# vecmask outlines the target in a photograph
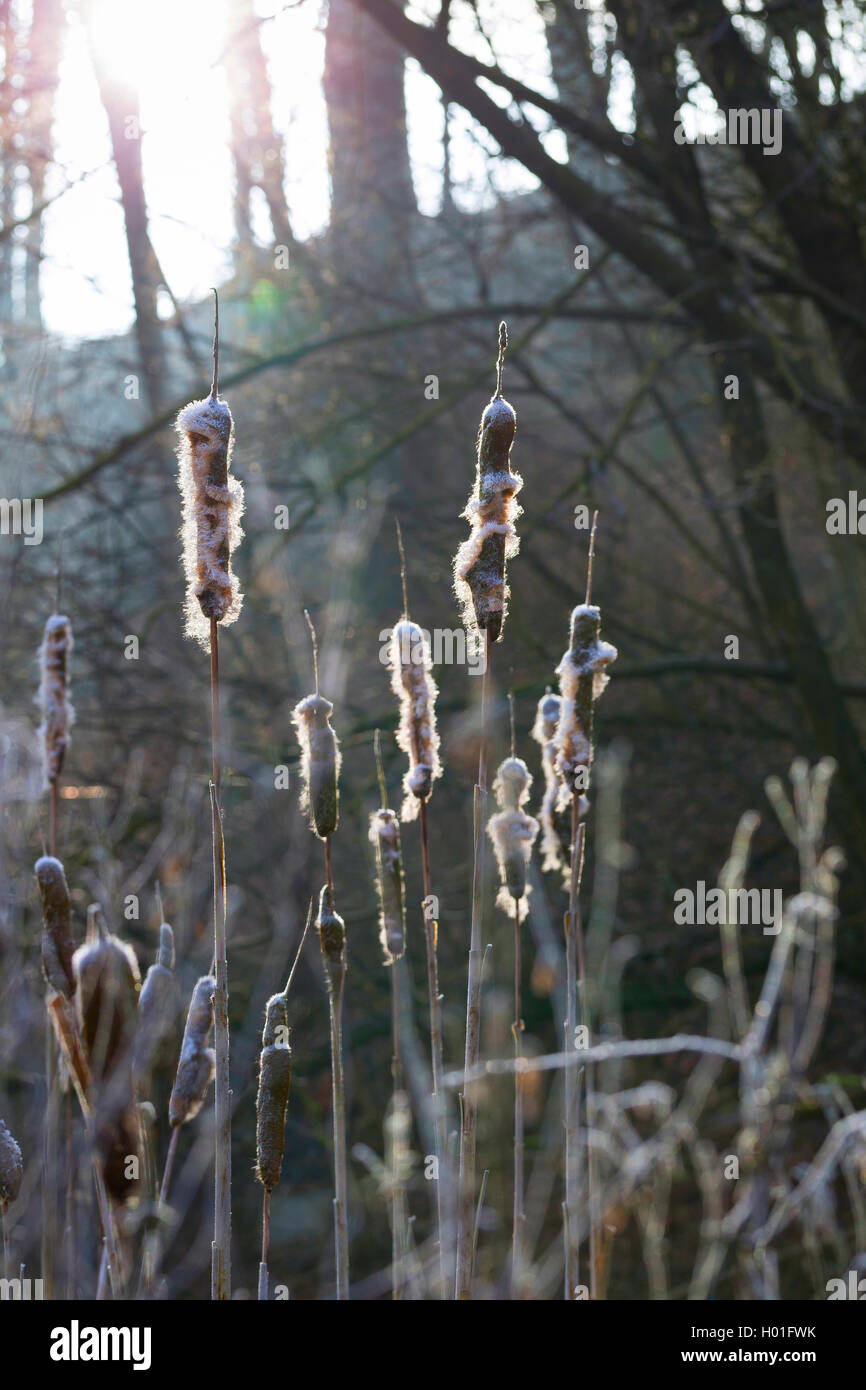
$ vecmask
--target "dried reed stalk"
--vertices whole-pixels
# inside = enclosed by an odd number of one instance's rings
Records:
[[[389,658],[392,688],[399,702],[398,744],[410,761],[404,780],[404,798],[400,816],[404,822],[420,817],[423,897],[422,916],[424,925],[430,1023],[433,1131],[437,1171],[436,1196],[441,1298],[447,1297],[449,1274],[451,1183],[446,1139],[447,1119],[447,1099],[441,1083],[444,1067],[442,1021],[442,996],[439,989],[438,952],[438,922],[433,912],[427,807],[435,782],[443,775],[436,718],[437,687],[433,678],[429,644],[422,630],[409,619],[406,560],[399,520],[396,520],[403,599],[403,617],[392,631]]]
[[[385,966],[390,967],[392,1018],[392,1094],[389,1133],[399,1125],[405,1102],[400,1027],[399,971],[396,966],[406,949],[405,890],[399,820],[395,812],[387,807],[387,790],[381,756],[379,729],[373,736],[381,805],[370,817],[369,838],[374,847],[379,905],[379,934]],[[392,1132],[390,1147],[391,1224],[392,1228],[392,1295],[394,1300],[402,1300],[404,1293],[408,1241],[406,1195],[402,1179],[401,1148]]]
[[[593,705],[607,684],[606,667],[617,658],[616,648],[600,639],[601,611],[590,603],[597,519],[595,515],[590,538],[585,602],[572,610],[569,647],[557,668],[561,697],[560,716],[557,728],[555,768],[560,782],[558,810],[571,805],[572,841],[569,887],[569,909],[565,919],[566,955],[566,1051],[576,1050],[576,1029],[581,1024],[588,1027],[584,951],[579,899],[584,847],[583,794],[589,790],[592,757]],[[580,1166],[579,1137],[579,1070],[565,1076],[564,1158],[566,1191],[563,1218],[565,1254],[565,1297],[568,1302],[578,1298],[579,1270],[578,1190]],[[590,1296],[595,1297],[597,1290],[597,1238],[592,1153],[589,1145],[588,1193],[590,1217]],[[592,1067],[586,1066],[587,1106],[592,1107]]]
[[[216,1063],[214,1238],[212,1245],[211,1298],[222,1301],[231,1298],[231,1112],[225,876],[225,850],[220,799],[219,690],[218,624],[232,624],[240,614],[243,599],[231,567],[231,556],[242,535],[243,488],[229,471],[233,438],[233,421],[228,405],[219,398],[219,302],[214,289],[215,309],[212,388],[208,399],[192,402],[181,411],[176,424],[179,437],[179,482],[183,504],[183,558],[187,581],[186,632],[210,652],[212,773],[211,794],[214,877],[214,947],[215,975],[214,1010]]]
[[[516,414],[501,395],[507,328],[500,323],[496,393],[482,415],[477,446],[476,483],[465,512],[473,532],[455,556],[455,586],[467,631],[483,633],[485,646],[481,698],[478,778],[473,797],[473,883],[468,977],[464,1071],[468,1076],[477,1064],[480,1047],[480,999],[482,968],[481,937],[484,889],[484,828],[487,792],[487,706],[492,643],[501,639],[507,603],[506,562],[519,548],[513,521],[519,513],[515,497],[523,481],[510,469],[510,453],[516,429]],[[455,1298],[470,1300],[475,1241],[474,1204],[477,1113],[477,1087],[470,1082],[463,1089],[457,1215]]]
[[[512,1029],[516,1067],[514,1080],[513,1214],[511,1297],[521,1298],[525,1269],[523,1242],[525,1224],[524,1201],[524,1120],[522,1064],[522,1013],[521,924],[527,915],[529,890],[527,875],[533,845],[539,830],[539,823],[523,809],[531,789],[532,777],[524,761],[514,755],[514,705],[510,694],[512,754],[499,765],[493,789],[500,810],[490,818],[487,831],[493,843],[500,874],[500,887],[496,902],[514,921],[514,997],[515,1011]]]
[[[295,960],[284,990],[267,1000],[259,1064],[259,1077],[256,1107],[256,1176],[263,1188],[262,1231],[262,1247],[258,1284],[258,1300],[268,1300],[268,1265],[270,1234],[270,1196],[280,1181],[285,1139],[285,1128],[291,1081],[291,1051],[288,1018],[288,998],[291,985],[312,917],[311,902]]]

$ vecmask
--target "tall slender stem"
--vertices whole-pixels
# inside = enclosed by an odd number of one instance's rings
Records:
[[[263,1190],[262,1225],[262,1244],[261,1259],[259,1267],[258,1296],[258,1301],[267,1301],[269,1294],[269,1285],[268,1268],[270,1233],[270,1191],[266,1186]]]
[[[474,868],[467,992],[466,1034],[464,1068],[467,1074],[472,1072],[477,1063],[480,1049],[480,994],[482,965],[481,936],[483,908],[485,854],[484,835],[487,789],[487,699],[491,653],[489,631],[485,631],[485,661],[482,679],[478,782],[474,790],[473,819]],[[467,1081],[462,1092],[457,1238],[456,1298],[463,1301],[470,1300],[474,1245],[475,1151],[476,1147],[477,1083]]]
[[[524,1203],[524,1117],[522,1065],[522,1038],[523,1024],[521,1006],[522,991],[521,926],[519,914],[519,901],[514,899],[514,1015],[513,1032],[515,1060],[514,1091],[514,1148],[513,1235],[511,1289],[512,1300],[522,1297],[522,1284],[524,1268],[523,1251],[523,1239],[525,1222]]]
[[[229,1067],[228,981],[227,964],[225,870],[225,855],[220,798],[219,673],[218,625],[215,619],[210,621],[211,672],[212,764],[211,796],[213,840],[214,924],[215,989],[214,994],[214,1029],[216,1060],[215,1093],[215,1181],[214,1236],[212,1251],[212,1299],[223,1301],[231,1298],[231,1097]]]
[[[398,1127],[400,1123],[400,1109],[403,1099],[403,1072],[400,1039],[400,1013],[399,974],[395,963],[390,967],[392,1015],[392,1099],[391,1118],[392,1128],[389,1140],[391,1167],[392,1249],[392,1296],[395,1301],[403,1300],[405,1291],[406,1257],[408,1242],[405,1228],[406,1218],[406,1203],[400,1166],[401,1160],[400,1146],[398,1142]]]
[[[423,907],[430,1020],[432,1092],[435,1154],[438,1171],[436,1193],[441,1297],[446,1298],[449,1276],[449,1253],[451,1241],[445,1234],[450,1228],[450,1171],[446,1140],[445,1097],[442,1082],[444,1063],[442,1028],[442,1001],[439,989],[438,964],[438,922],[432,911],[427,810],[426,800],[420,802],[420,828],[424,903]]]
[[[328,983],[330,1023],[335,1194],[334,1204],[337,1300],[349,1301],[349,1260],[347,1210],[347,1181],[345,1099],[342,1048],[342,1023],[343,975],[341,970],[338,984]]]

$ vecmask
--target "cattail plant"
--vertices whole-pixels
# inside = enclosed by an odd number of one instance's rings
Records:
[[[349,1264],[347,1210],[347,1171],[344,1079],[342,1045],[342,1011],[343,991],[346,969],[346,940],[345,923],[333,907],[333,890],[327,884],[321,891],[316,923],[328,990],[331,1054],[335,1196],[334,1203],[337,1300],[349,1300]]]
[[[516,431],[516,412],[502,397],[502,381],[508,329],[503,321],[499,327],[496,392],[483,413],[478,436],[475,486],[463,515],[470,521],[471,534],[458,550],[454,563],[455,589],[469,636],[482,633],[485,645],[481,697],[478,779],[473,799],[474,853],[473,888],[467,990],[466,1037],[464,1059],[464,1075],[470,1076],[478,1063],[480,1044],[481,937],[484,887],[484,827],[487,793],[487,698],[492,644],[501,639],[507,606],[506,560],[516,554],[519,544],[514,522],[521,511],[515,499],[523,481],[510,467],[510,454]],[[475,1161],[477,1096],[475,1084],[467,1082],[462,1093],[455,1295],[460,1300],[470,1299],[474,1242]]]
[[[134,1096],[132,1061],[137,1021],[137,1007],[140,984],[138,965],[133,950],[106,929],[100,907],[92,905],[88,913],[88,939],[76,952],[72,962],[77,984],[75,1000],[80,1032],[94,1087],[94,1137],[107,1190],[117,1203],[125,1203],[137,1189],[141,1147],[139,1118]],[[130,1170],[129,1159],[136,1159]]]
[[[447,1177],[445,1098],[442,1085],[443,1064],[442,999],[439,990],[438,953],[438,923],[433,913],[427,809],[435,781],[443,775],[436,719],[437,688],[433,676],[429,643],[422,629],[409,619],[406,561],[399,519],[396,523],[403,595],[403,615],[392,631],[388,650],[392,689],[399,702],[398,745],[410,761],[403,782],[404,795],[399,817],[404,823],[420,817],[423,896],[422,911],[425,934],[430,1022],[434,1138],[439,1176],[437,1183],[437,1213],[442,1291],[444,1297],[447,1275],[443,1192],[450,1187]]]
[[[379,730],[375,730],[374,742],[381,806],[370,815],[369,838],[374,847],[379,908],[379,935],[385,965],[390,968],[392,1015],[392,1089],[391,1118],[397,1123],[396,1117],[405,1106],[400,1029],[399,962],[404,955],[406,942],[405,890],[399,820],[394,811],[387,807],[387,790],[381,758]],[[406,1252],[408,1244],[406,1232],[406,1204],[401,1172],[397,1164],[397,1148],[392,1146],[393,1162],[391,1176],[393,1295],[395,1301],[403,1297]]]
[[[212,388],[208,398],[191,402],[180,412],[176,425],[179,436],[179,482],[183,506],[183,559],[187,583],[186,632],[210,652],[212,773],[211,798],[214,867],[214,917],[216,1088],[214,1238],[212,1250],[212,1299],[227,1300],[231,1295],[231,1120],[229,1067],[228,978],[226,927],[225,857],[220,796],[219,701],[219,624],[232,624],[239,616],[243,598],[231,567],[231,556],[241,537],[240,519],[243,509],[243,487],[229,472],[234,425],[227,403],[219,398],[219,305],[216,290]]]
[[[309,815],[310,827],[324,845],[326,883],[321,892],[317,925],[328,990],[331,1048],[335,1187],[334,1207],[337,1298],[346,1301],[349,1296],[349,1273],[345,1107],[342,1052],[342,1023],[343,989],[346,968],[345,925],[335,910],[331,858],[331,838],[339,823],[339,777],[341,757],[338,739],[330,723],[333,706],[319,692],[318,647],[315,629],[308,612],[304,610],[312,645],[315,691],[295,705],[292,716],[301,750],[301,806]]]
[[[42,754],[45,789],[50,792],[50,818],[49,845],[52,856],[57,852],[57,816],[60,778],[70,738],[70,730],[74,722],[74,710],[69,698],[69,663],[73,643],[71,623],[67,616],[55,613],[48,618],[39,652],[40,684],[37,698],[43,719],[39,731]]]
[[[583,937],[578,903],[582,868],[584,827],[581,821],[581,794],[589,790],[592,753],[593,706],[609,681],[605,669],[617,658],[617,649],[600,638],[601,610],[590,603],[597,514],[591,531],[585,601],[572,611],[569,645],[556,671],[560,685],[561,705],[555,743],[555,768],[559,783],[557,807],[561,812],[570,806],[572,823],[568,913],[566,917],[566,1052],[575,1050],[579,1013],[585,1020],[586,1011]],[[564,1156],[566,1196],[564,1205],[565,1299],[575,1300],[579,1281],[577,1212],[579,1091],[576,1067],[565,1072]],[[597,1274],[595,1225],[590,1221],[590,1291],[595,1294]],[[591,1099],[592,1068],[587,1066],[587,1102]],[[594,1211],[593,1194],[590,1189],[590,1210]],[[590,1159],[590,1188],[593,1166]]]
[[[162,922],[159,931],[159,945],[156,962],[150,966],[140,991],[138,1003],[138,1022],[134,1054],[134,1071],[138,1097],[149,1095],[151,1073],[164,1046],[173,1034],[178,1012],[178,998],[177,983],[174,973],[175,954],[173,930],[167,922]]]
[[[514,993],[515,1015],[512,1029],[517,1069],[514,1076],[514,1174],[513,1199],[512,1296],[519,1297],[523,1275],[524,1183],[524,1136],[523,1081],[519,1069],[522,1056],[521,1036],[523,1029],[522,1013],[521,924],[528,912],[529,887],[527,879],[532,850],[539,828],[538,821],[524,810],[533,780],[526,763],[514,755],[514,726],[513,697],[511,697],[512,754],[500,764],[492,789],[500,810],[489,819],[488,832],[493,844],[500,876],[497,904],[514,920]]]
[[[11,1278],[11,1269],[8,1243],[7,1214],[9,1205],[17,1199],[23,1179],[23,1161],[21,1149],[4,1121],[0,1118],[0,1224],[2,1224],[4,1259],[4,1278]]]
[[[288,995],[312,917],[312,902],[294,963],[284,990],[267,1000],[259,1064],[259,1075],[256,1108],[256,1177],[263,1187],[262,1250],[259,1272],[258,1299],[268,1299],[268,1264],[270,1229],[270,1196],[280,1181],[285,1139],[285,1128],[291,1081],[291,1052],[288,1016]]]

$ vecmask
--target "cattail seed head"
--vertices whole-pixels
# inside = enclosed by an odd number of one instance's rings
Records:
[[[75,993],[76,980],[73,962],[75,951],[71,930],[71,908],[69,892],[62,863],[52,856],[42,856],[34,867],[40,894],[43,924],[41,947],[42,968],[47,982],[52,989],[71,999]]]
[[[436,726],[435,702],[438,692],[432,676],[432,664],[428,639],[420,627],[405,618],[396,624],[392,632],[389,653],[392,688],[400,703],[400,721],[397,736],[398,747],[409,757],[409,767],[403,782],[404,798],[399,818],[405,822],[415,819],[419,812],[420,803],[430,797],[434,781],[441,777],[443,770],[439,755],[439,737]]]
[[[521,922],[527,914],[529,889],[527,875],[533,845],[539,829],[538,821],[524,810],[523,806],[529,795],[533,779],[526,764],[521,758],[509,757],[500,764],[492,787],[500,810],[488,821],[488,833],[493,843],[500,874],[500,887],[497,897],[497,905],[513,914]]]
[[[339,817],[339,778],[341,756],[338,739],[329,721],[334,706],[321,695],[312,694],[300,701],[293,710],[292,719],[301,749],[301,767],[302,781],[301,808],[309,813],[311,829],[323,840],[331,836],[337,828]]]
[[[176,1127],[194,1118],[202,1108],[208,1088],[214,1076],[216,1059],[214,1050],[208,1045],[213,1021],[213,994],[216,987],[215,977],[208,975],[198,979],[193,991],[188,1011],[177,1070],[169,1104],[169,1115],[171,1126]]]
[[[243,597],[231,568],[231,556],[242,536],[240,521],[244,506],[243,487],[229,472],[233,435],[233,420],[227,404],[213,392],[209,398],[192,402],[182,409],[175,424],[179,437],[178,459],[183,518],[182,528],[183,560],[187,583],[185,610],[187,635],[198,640],[205,649],[209,649],[211,619],[230,625],[240,614]]]
[[[531,734],[540,745],[545,784],[539,815],[541,829],[542,867],[544,871],[560,871],[568,880],[571,849],[571,823],[570,808],[564,811],[559,805],[561,781],[556,769],[556,737],[562,702],[558,695],[548,690],[539,701]],[[580,794],[578,806],[579,819],[583,819],[588,812],[589,800]]]
[[[399,821],[395,813],[389,809],[381,808],[372,813],[370,819],[369,838],[375,849],[379,906],[379,933],[385,964],[391,965],[404,954],[405,946],[406,921],[405,914],[405,891]]]
[[[571,617],[570,644],[556,670],[559,679],[562,704],[556,738],[555,768],[560,781],[557,805],[564,810],[576,789],[576,779],[581,768],[588,769],[591,753],[592,707],[608,683],[606,669],[617,657],[617,649],[600,638],[600,608],[590,604],[581,604],[574,608]]]
[[[319,910],[316,922],[329,989],[336,990],[341,985],[346,963],[346,942],[345,923],[332,906],[328,888],[324,886],[321,891]]]
[[[500,640],[506,615],[509,590],[506,581],[506,561],[518,553],[519,541],[514,523],[521,512],[516,496],[524,482],[510,467],[510,453],[516,430],[516,414],[510,404],[497,393],[483,412],[478,435],[476,479],[474,489],[462,514],[470,523],[470,536],[460,545],[454,563],[454,585],[466,630],[488,631],[491,642]]]
[[[88,914],[88,939],[75,953],[72,963],[77,983],[76,1004],[81,1032],[91,1069],[95,1079],[103,1078],[129,1061],[137,1023],[137,1007],[140,982],[137,960],[131,948],[106,930],[99,908],[93,905]]]
[[[150,966],[140,991],[138,1003],[138,1024],[135,1042],[134,1071],[139,1095],[146,1094],[152,1070],[165,1043],[173,1034],[179,1006],[177,983],[173,972],[174,962],[174,941],[172,928],[167,922],[160,925],[160,943],[156,962]]]
[[[42,721],[39,732],[43,758],[44,781],[47,788],[58,781],[69,742],[69,732],[74,720],[74,710],[69,698],[69,659],[73,644],[70,618],[53,613],[47,620],[41,645],[39,649],[40,683],[37,700],[42,714]]]
[[[257,1109],[256,1149],[257,1155],[256,1176],[268,1192],[272,1191],[279,1183],[284,1149],[286,1116],[291,1083],[291,1049],[289,1043],[288,1008],[285,994],[276,994],[267,1001],[260,1057]]]
[[[0,1204],[6,1205],[16,1200],[19,1194],[23,1178],[23,1161],[20,1147],[3,1120],[0,1118]]]
[[[96,904],[88,912],[88,938],[72,958],[77,981],[76,1002],[79,1023],[94,1086],[94,1134],[106,1187],[117,1202],[125,1202],[135,1193],[139,1180],[130,1173],[140,1171],[141,1130],[135,1102],[132,1063],[140,980],[137,960],[132,949],[108,931]],[[130,1157],[140,1160],[132,1169],[127,1168]]]

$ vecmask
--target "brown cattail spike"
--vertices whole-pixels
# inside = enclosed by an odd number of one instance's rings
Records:
[[[147,1094],[151,1073],[161,1051],[174,1032],[178,1011],[178,998],[177,983],[174,976],[174,942],[172,929],[168,923],[163,922],[160,927],[160,943],[156,962],[149,969],[141,988],[138,1004],[138,1025],[135,1043],[134,1070],[139,1097]]]
[[[194,988],[188,1011],[176,1076],[169,1103],[169,1116],[172,1127],[180,1126],[195,1117],[203,1105],[208,1088],[214,1076],[216,1058],[213,1049],[208,1045],[213,1021],[213,994],[217,984],[212,974],[199,978]]]
[[[369,838],[375,849],[379,906],[379,934],[386,966],[391,965],[404,954],[406,928],[404,879],[399,822],[394,811],[383,807],[372,813],[370,819]]]
[[[500,810],[489,819],[488,832],[493,843],[500,872],[501,884],[496,903],[520,921],[527,915],[529,890],[527,874],[533,844],[539,829],[538,822],[522,808],[532,786],[532,777],[525,762],[521,758],[511,757],[500,763],[493,789]]]
[[[214,376],[210,397],[192,402],[182,409],[175,424],[179,437],[179,483],[183,505],[183,560],[187,581],[186,632],[209,651],[211,619],[229,625],[239,617],[243,598],[231,567],[231,556],[242,536],[240,521],[244,505],[242,485],[229,472],[233,439],[233,420],[227,404],[218,398],[218,299],[215,320]]]
[[[19,1194],[23,1178],[23,1162],[21,1149],[4,1121],[0,1118],[0,1203],[3,1207],[15,1201]]]
[[[39,652],[40,678],[38,701],[42,716],[40,731],[45,787],[55,784],[60,776],[69,742],[69,732],[74,722],[74,710],[69,699],[69,659],[73,644],[71,625],[68,617],[55,613],[48,618]]]
[[[76,1004],[81,1032],[94,1086],[94,1127],[97,1150],[100,1156],[106,1187],[116,1201],[125,1202],[137,1190],[140,1168],[140,1125],[135,1102],[132,1068],[139,986],[139,968],[133,950],[106,929],[99,906],[92,906],[88,913],[88,939],[75,953],[73,964],[77,980]]]
[[[329,890],[326,886],[321,889],[319,911],[316,921],[322,954],[328,980],[329,989],[338,990],[342,982],[346,961],[346,942],[345,923],[331,904]]]
[[[47,982],[51,988],[71,999],[75,991],[76,979],[73,964],[75,949],[71,931],[71,908],[69,892],[62,863],[52,856],[42,856],[34,867],[40,894],[43,923],[41,951],[43,971]]]
[[[256,1149],[257,1155],[256,1176],[269,1193],[279,1184],[284,1149],[286,1116],[291,1083],[291,1054],[286,993],[273,995],[267,1002],[260,1057],[257,1109]]]
[[[311,829],[323,840],[332,835],[337,827],[339,819],[339,776],[341,757],[338,740],[330,722],[333,705],[317,693],[307,696],[294,707],[292,718],[301,748],[301,767],[302,781],[301,808],[309,813]]]
[[[455,589],[467,629],[487,632],[492,643],[501,639],[507,609],[506,561],[518,553],[519,541],[514,523],[522,511],[515,498],[524,481],[510,466],[510,453],[516,430],[516,413],[501,394],[501,381],[507,332],[504,322],[500,327],[500,352],[497,371],[497,391],[482,415],[477,444],[477,462],[475,486],[462,515],[470,522],[471,534],[458,550],[454,563]]]
[[[434,781],[442,776],[435,706],[438,691],[432,676],[432,664],[428,639],[420,627],[410,620],[402,620],[393,628],[389,650],[392,689],[400,701],[400,722],[397,735],[398,746],[409,756],[409,767],[404,779],[404,799],[399,816],[404,821],[414,820],[418,815],[420,803],[430,798]]]

